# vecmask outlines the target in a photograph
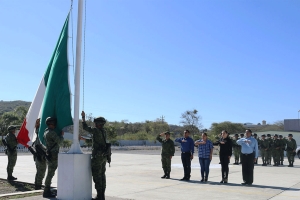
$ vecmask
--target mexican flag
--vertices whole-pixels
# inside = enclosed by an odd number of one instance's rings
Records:
[[[42,143],[44,143],[44,139],[43,137],[44,131],[47,127],[45,121],[47,117],[57,117],[57,125],[56,130],[59,135],[64,127],[74,124],[73,123],[71,112],[71,94],[69,84],[69,66],[67,54],[68,44],[68,34],[69,14],[64,24],[64,25],[52,56],[48,66],[39,86],[28,112],[17,137],[19,143],[20,143],[27,147],[31,145],[33,141],[36,137],[35,130],[35,123],[36,119],[41,118],[41,122],[39,132],[39,137]]]

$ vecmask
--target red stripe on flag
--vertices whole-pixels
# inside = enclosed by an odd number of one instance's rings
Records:
[[[29,136],[29,132],[26,128],[26,123],[27,125],[26,119],[27,118],[25,118],[21,128],[19,132],[17,137],[18,143],[19,143],[25,146],[26,147],[28,147],[27,143],[31,140],[30,139],[28,136]]]

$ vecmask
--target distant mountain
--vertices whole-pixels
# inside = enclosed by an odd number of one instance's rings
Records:
[[[29,108],[29,107],[31,104],[31,102],[21,101],[22,100],[12,101],[2,101],[1,99],[0,104],[0,115],[4,114],[2,113],[13,111],[16,107],[23,106]]]

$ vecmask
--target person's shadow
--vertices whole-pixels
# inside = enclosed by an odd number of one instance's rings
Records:
[[[300,191],[300,189],[295,188],[283,187],[272,186],[260,185],[253,184],[251,185],[247,185],[243,186],[242,184],[232,183],[221,183],[212,181],[202,182],[198,181],[200,180],[189,180],[189,181],[177,179],[175,178],[170,178],[170,180],[174,180],[178,181],[183,182],[194,184],[198,184],[215,185],[220,185],[227,186],[238,187],[236,186],[243,187],[248,187],[265,188],[280,190],[284,190],[283,191],[287,190],[296,191]]]

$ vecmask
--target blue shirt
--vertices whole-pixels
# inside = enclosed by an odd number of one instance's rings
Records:
[[[241,145],[241,153],[246,154],[250,154],[254,152],[255,152],[255,158],[258,158],[258,144],[256,139],[252,137],[248,137],[250,138],[242,138],[238,140],[237,139],[237,144],[240,145]],[[245,142],[248,141],[252,141],[249,144]]]
[[[201,158],[210,158],[210,153],[213,148],[213,145],[211,141],[210,140],[206,140],[206,144],[199,144],[198,147],[198,157]],[[198,140],[195,142],[203,142],[203,140]]]
[[[184,152],[191,152],[193,155],[194,151],[194,143],[193,139],[189,137],[186,138],[182,137],[184,138],[179,138],[175,139],[175,142],[177,142],[181,144],[181,151]],[[183,139],[186,142],[182,142]]]

